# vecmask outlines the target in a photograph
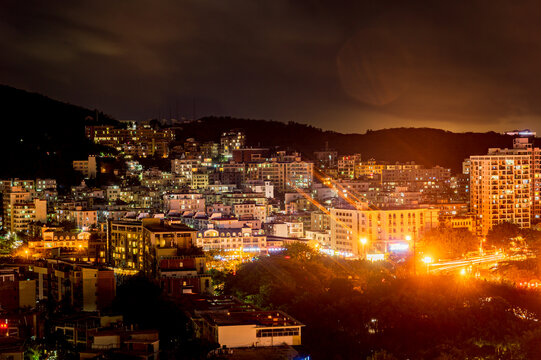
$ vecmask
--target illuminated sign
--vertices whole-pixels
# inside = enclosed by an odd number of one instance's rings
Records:
[[[405,243],[395,243],[389,245],[389,250],[392,251],[405,251],[409,250],[409,244]]]
[[[381,261],[385,260],[385,255],[383,254],[367,254],[366,256],[367,260],[374,262],[375,261]]]

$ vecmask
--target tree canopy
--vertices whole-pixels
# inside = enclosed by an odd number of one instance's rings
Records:
[[[401,276],[387,264],[322,256],[308,258],[283,255],[265,258],[243,265],[235,274],[229,273],[216,276],[215,281],[223,281],[223,291],[267,309],[281,309],[305,324],[302,341],[315,359],[404,359],[525,358],[541,332],[541,328],[536,320],[541,311],[541,305],[534,294],[497,284],[448,276],[429,276],[419,277]]]
[[[479,246],[479,244],[476,238],[471,232],[466,229],[456,229],[442,226],[427,233],[423,236],[419,242],[419,248],[425,253],[436,259],[440,258],[443,259],[458,257],[470,251],[476,250]]]
[[[521,234],[521,229],[515,224],[508,222],[503,222],[492,227],[489,231],[486,238],[487,244],[496,248],[501,249],[499,248],[505,249],[509,247],[512,240],[517,237]]]

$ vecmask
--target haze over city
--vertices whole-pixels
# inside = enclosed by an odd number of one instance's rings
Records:
[[[453,131],[497,131],[535,127],[541,110],[539,99],[541,70],[538,65],[541,57],[538,16],[541,7],[537,1],[512,2],[500,1],[441,2],[423,1],[343,1],[339,2],[278,0],[266,2],[175,1],[112,3],[108,1],[56,3],[4,1],[0,15],[0,42],[4,51],[0,64],[0,77],[6,85],[46,94],[51,97],[90,108],[97,108],[118,119],[135,120],[216,115],[298,122],[347,133],[376,129],[407,126],[440,128]]]

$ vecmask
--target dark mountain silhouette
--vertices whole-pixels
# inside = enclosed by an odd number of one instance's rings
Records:
[[[48,177],[57,178],[60,184],[70,184],[78,180],[79,175],[72,170],[72,161],[78,159],[84,159],[90,154],[98,153],[101,149],[85,138],[85,123],[97,123],[93,118],[98,118],[98,123],[117,123],[113,119],[105,114],[48,98],[42,95],[0,85],[0,119],[4,128],[0,145],[2,157],[2,166],[0,166],[0,178],[18,177],[23,178]]]
[[[341,154],[361,153],[363,160],[373,158],[386,161],[399,162],[413,161],[426,166],[433,166],[438,165],[450,168],[456,172],[460,172],[463,159],[472,155],[481,155],[487,153],[488,148],[495,147],[512,147],[512,137],[494,132],[480,133],[455,133],[439,129],[425,128],[397,128],[378,130],[369,130],[364,134],[346,134],[330,131],[324,131],[309,125],[294,123],[283,123],[275,121],[240,119],[225,117],[208,117],[183,125],[176,138],[180,140],[192,137],[200,141],[217,141],[220,137],[221,133],[228,130],[238,128],[244,129],[246,133],[248,146],[277,146],[284,149],[298,150],[308,158],[312,158],[313,152],[324,148],[326,143]]]
[[[344,134],[332,131],[324,131],[313,126],[291,122],[285,123],[275,121],[244,119],[225,117],[208,117],[182,125],[177,131],[177,140],[181,142],[191,137],[199,141],[218,141],[222,132],[241,127],[246,133],[248,146],[261,146],[299,151],[308,159],[313,158],[313,152],[324,148],[326,142],[341,154],[361,153],[363,159],[374,159],[395,162],[413,161],[426,166],[438,165],[451,168],[456,172],[460,172],[462,160],[472,154],[486,154],[489,147],[512,147],[512,137],[493,132],[483,133],[455,133],[438,129],[422,128],[399,128],[368,131],[364,134]],[[105,149],[90,142],[85,136],[85,124],[119,124],[115,119],[103,113],[51,99],[42,95],[0,85],[0,102],[2,110],[0,115],[4,128],[0,145],[2,152],[2,165],[0,169],[0,178],[17,177],[21,178],[54,177],[62,184],[68,185],[80,180],[77,173],[73,172],[71,165],[73,160],[84,159],[90,154],[99,153]]]

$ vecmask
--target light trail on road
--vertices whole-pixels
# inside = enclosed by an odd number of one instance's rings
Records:
[[[439,273],[456,270],[470,266],[491,263],[496,263],[507,258],[504,254],[494,254],[490,255],[475,257],[463,260],[444,261],[430,264],[427,270],[431,273]]]

